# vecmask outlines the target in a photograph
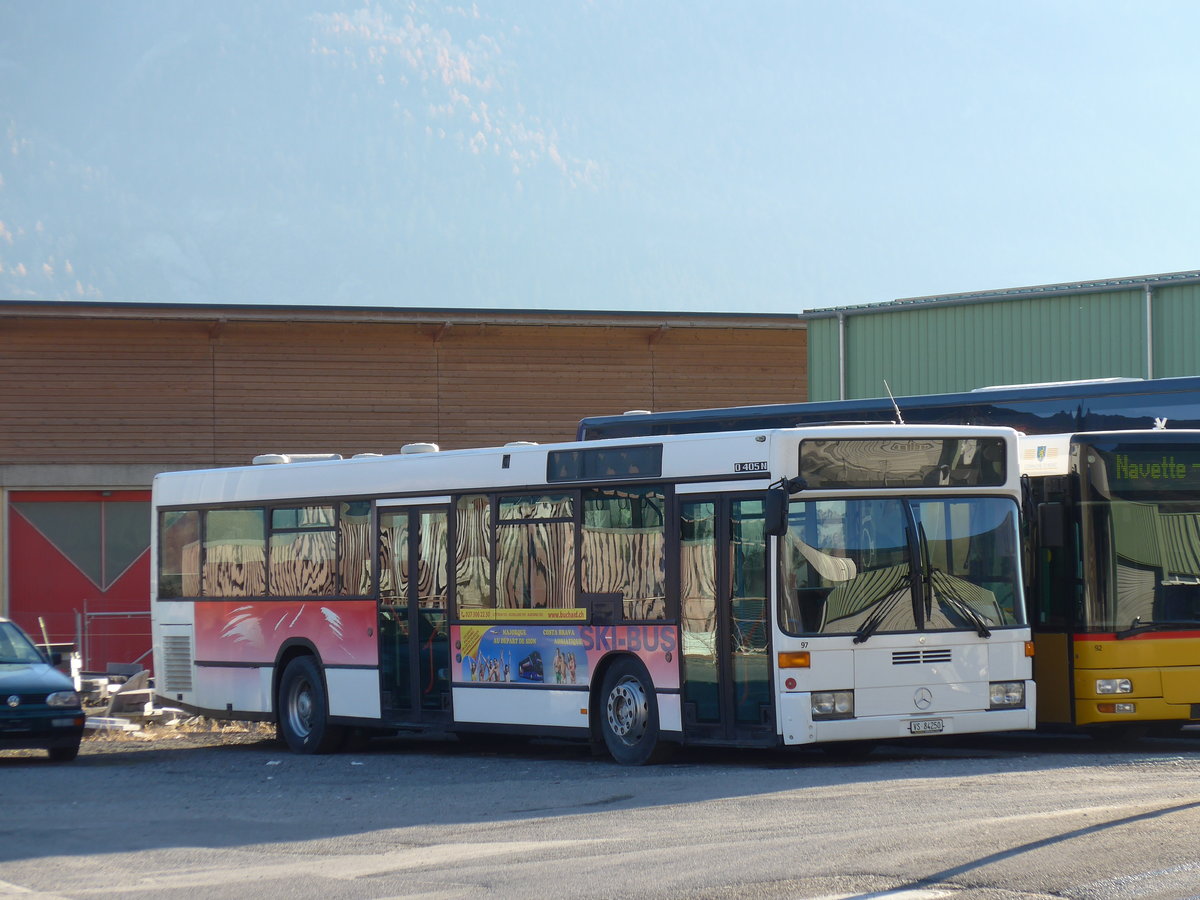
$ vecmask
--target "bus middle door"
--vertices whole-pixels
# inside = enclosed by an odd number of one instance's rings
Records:
[[[378,619],[382,713],[386,721],[427,725],[448,721],[450,650],[447,604],[448,584],[447,508],[414,506],[379,507],[380,566],[380,599]]]
[[[679,498],[681,627],[683,724],[686,739],[700,743],[772,744],[776,737],[770,658],[770,622],[763,501],[760,497],[681,494]]]

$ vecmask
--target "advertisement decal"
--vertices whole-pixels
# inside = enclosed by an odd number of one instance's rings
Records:
[[[676,626],[642,625],[601,626],[569,625],[542,626],[516,623],[500,625],[464,625],[451,628],[454,651],[454,681],[458,684],[486,683],[531,686],[588,686],[597,662],[613,650],[631,652],[644,662],[655,685],[661,688],[679,688],[677,652],[678,631]]]

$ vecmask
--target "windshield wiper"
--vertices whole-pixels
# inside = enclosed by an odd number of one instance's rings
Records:
[[[990,638],[991,632],[985,620],[973,609],[967,603],[952,595],[943,591],[938,598],[974,626],[979,637],[984,638]]]
[[[881,627],[885,619],[902,596],[902,592],[897,591],[885,596],[877,602],[875,610],[860,627],[856,632],[852,643],[858,644],[865,642]]]
[[[964,600],[953,593],[947,583],[936,585],[934,575],[942,575],[942,582],[949,582],[952,576],[930,565],[928,579],[931,595],[936,594],[936,598],[969,622],[975,629],[980,638],[990,638],[991,632],[985,619]]]
[[[1129,628],[1123,631],[1116,632],[1115,637],[1119,641],[1139,634],[1156,631],[1182,629],[1200,631],[1200,621],[1173,621],[1151,622],[1142,623],[1140,617],[1135,617]]]
[[[885,617],[885,611],[882,609],[877,609],[864,623],[856,632],[853,642],[855,644],[864,643],[882,624]]]
[[[944,603],[974,626],[979,638],[990,638],[991,632],[985,620],[964,600],[954,595],[945,584],[935,584],[935,575],[942,575],[942,582],[948,582],[952,576],[933,566],[928,556],[928,546],[925,540],[923,524],[921,530],[922,542],[926,549],[925,558],[927,591],[928,595],[927,604],[932,611],[932,602],[935,596],[939,601]]]

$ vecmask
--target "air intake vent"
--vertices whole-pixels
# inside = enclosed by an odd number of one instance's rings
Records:
[[[272,465],[322,461],[334,461],[343,459],[342,454],[332,453],[301,453],[299,454],[264,454],[256,456],[252,459],[252,465]]]
[[[163,657],[163,671],[161,675],[163,682],[162,693],[188,692],[192,691],[192,655],[191,638],[187,635],[164,635],[162,639]]]
[[[892,655],[893,665],[909,665],[920,664],[949,663],[952,659],[952,653],[950,649],[927,649],[923,650],[894,651]]]

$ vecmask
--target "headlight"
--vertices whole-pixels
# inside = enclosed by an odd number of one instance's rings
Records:
[[[990,684],[990,709],[1018,708],[1025,707],[1025,682],[1018,681],[1016,682],[994,682]]]
[[[816,720],[841,719],[852,718],[854,714],[854,700],[852,691],[832,691],[828,692],[813,692],[812,697],[812,718]]]
[[[1096,692],[1099,694],[1109,694],[1132,693],[1132,684],[1130,679],[1126,678],[1118,678],[1116,679],[1098,679],[1096,682]]]
[[[81,704],[78,694],[74,691],[60,691],[49,694],[46,699],[46,704],[52,707],[73,708],[79,708]]]

